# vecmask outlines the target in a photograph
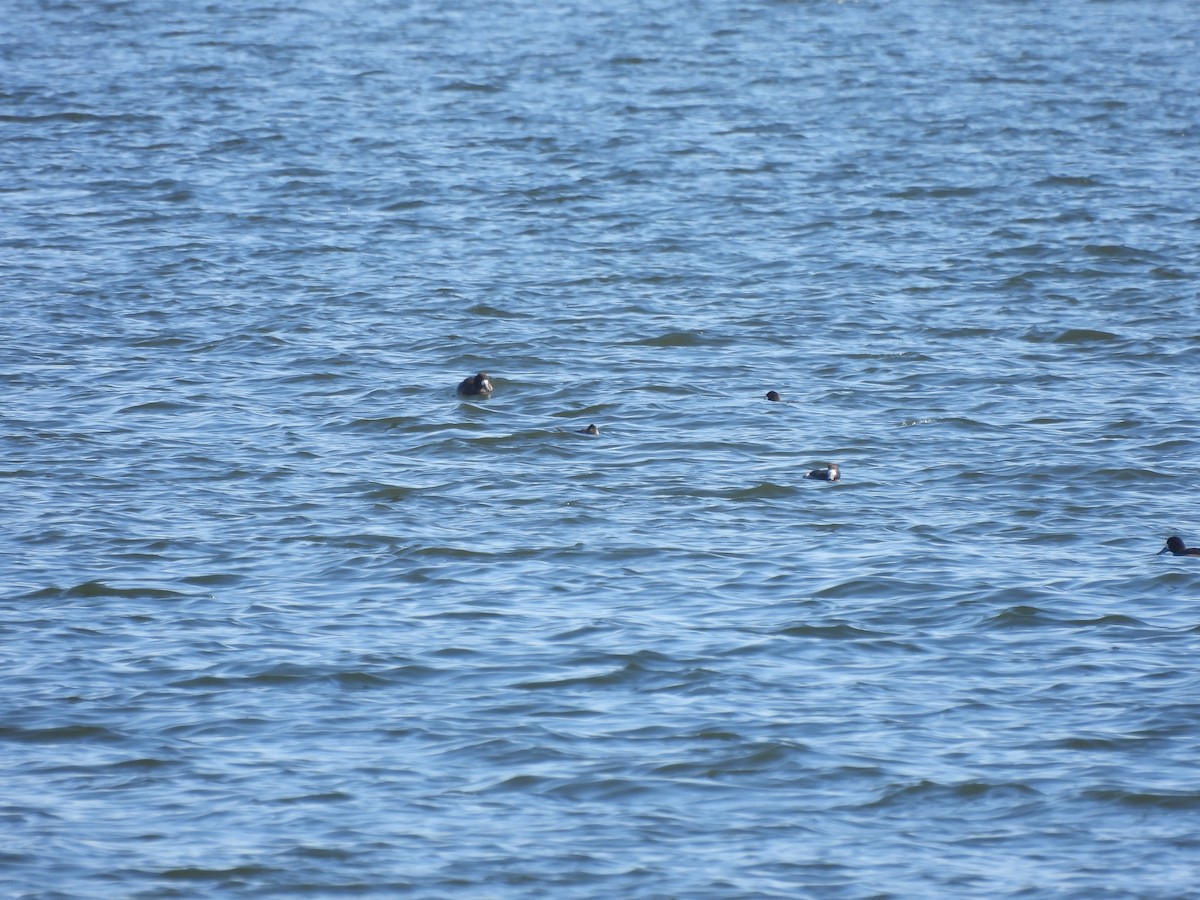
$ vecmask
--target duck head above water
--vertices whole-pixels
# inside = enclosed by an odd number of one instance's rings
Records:
[[[1159,551],[1158,555],[1170,554],[1176,556],[1200,556],[1200,548],[1188,548],[1180,537],[1176,536],[1169,536],[1163,549]]]
[[[458,385],[457,391],[460,395],[473,396],[481,395],[485,396],[489,394],[493,391],[493,386],[486,373],[481,372],[475,375],[467,377]]]

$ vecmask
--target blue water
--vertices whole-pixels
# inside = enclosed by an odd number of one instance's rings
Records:
[[[801,2],[366,0],[215,4],[30,2],[8,9],[0,42],[0,449],[0,894],[11,897],[349,896],[482,897],[1184,897],[1200,882],[1200,560],[1155,555],[1170,533],[1199,545],[1200,413],[1200,17],[1192,0]],[[491,398],[458,398],[454,385],[481,370],[497,383]],[[802,478],[830,461],[842,465],[840,484]]]

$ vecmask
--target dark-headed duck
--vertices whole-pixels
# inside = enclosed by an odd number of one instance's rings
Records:
[[[1175,556],[1200,556],[1200,548],[1190,548],[1186,547],[1183,540],[1177,536],[1171,536],[1166,540],[1166,544],[1158,555],[1161,555],[1169,553]]]
[[[769,401],[778,402],[782,400],[781,395],[777,391],[771,390],[766,393],[765,398]]]
[[[840,468],[838,464],[834,463],[830,463],[827,468],[815,469],[808,472],[805,476],[805,478],[825,481],[836,482],[840,480]]]
[[[486,373],[481,372],[473,376],[467,377],[458,385],[457,390],[458,394],[468,396],[489,395],[493,390],[493,386]]]
[[[577,433],[593,436],[600,436],[600,431],[595,424],[590,424],[584,428],[579,430]]]

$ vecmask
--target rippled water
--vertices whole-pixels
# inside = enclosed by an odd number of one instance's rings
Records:
[[[0,48],[0,303],[3,309],[0,891],[7,896],[131,897],[231,895],[573,897],[1186,896],[1200,879],[1199,561],[1154,556],[1169,533],[1200,544],[1194,497],[1199,473],[1200,19],[1191,0],[640,3],[425,2],[29,3],[10,10]],[[454,384],[483,369],[498,385],[488,400],[456,398]],[[805,481],[804,471],[836,461],[841,483]]]

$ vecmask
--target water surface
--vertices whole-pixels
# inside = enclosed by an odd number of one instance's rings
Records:
[[[693,897],[1183,897],[1200,877],[1198,561],[1154,556],[1169,533],[1198,544],[1199,247],[1200,25],[1191,2],[784,2],[583,4],[455,1],[216,4],[42,2],[12,10],[0,50],[2,497],[0,890],[12,897],[292,896]],[[459,399],[453,386],[483,369],[498,385],[490,399]],[[844,470],[837,485],[802,478],[832,460]]]

